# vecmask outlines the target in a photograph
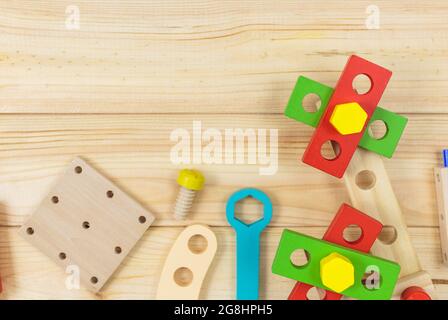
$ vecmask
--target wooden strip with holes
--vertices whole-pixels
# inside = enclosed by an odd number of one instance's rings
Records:
[[[156,299],[187,300],[197,300],[206,274],[214,258],[217,248],[217,240],[215,235],[211,229],[203,225],[192,225],[185,228],[177,238],[169,252],[161,273],[156,295]],[[203,241],[202,245],[194,249],[191,242],[195,237],[201,237]]]
[[[401,267],[400,278],[406,277],[410,278],[415,277],[416,281],[420,282],[422,270],[418,257],[412,243],[398,202],[386,171],[381,157],[374,153],[359,148],[355,153],[350,165],[348,168],[344,177],[344,181],[350,196],[353,206],[377,219],[386,226],[393,228],[394,236],[388,243],[379,241],[374,244],[371,250],[372,254],[397,262]],[[426,283],[423,287],[429,287],[433,293],[432,283]],[[434,293],[432,298],[435,298]]]

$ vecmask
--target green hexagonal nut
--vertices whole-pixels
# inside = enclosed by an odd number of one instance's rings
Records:
[[[320,270],[321,280],[324,285],[329,289],[335,292],[340,293],[354,285],[354,267],[350,260],[344,256],[338,253],[334,252],[324,258],[320,262]]]

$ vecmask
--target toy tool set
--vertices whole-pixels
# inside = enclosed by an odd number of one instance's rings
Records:
[[[352,205],[342,204],[322,238],[317,239],[293,230],[283,229],[268,276],[290,279],[292,290],[283,297],[289,300],[308,300],[311,288],[320,288],[323,292],[322,300],[357,299],[371,300],[377,299],[426,300],[437,299],[431,277],[422,268],[413,246],[398,202],[385,169],[382,157],[391,158],[407,124],[406,118],[378,106],[392,74],[389,70],[357,56],[351,56],[334,89],[302,76],[298,78],[285,111],[285,116],[316,128],[303,155],[303,162],[337,178],[343,178]],[[22,236],[63,268],[73,264],[79,267],[81,283],[92,292],[100,291],[141,237],[153,230],[154,215],[80,158],[76,158],[20,230]],[[221,207],[221,218],[225,217],[234,231],[234,251],[235,297],[240,300],[255,300],[264,295],[260,288],[260,268],[266,263],[260,242],[273,217],[273,205],[269,196],[259,189],[245,188],[233,193]],[[190,224],[183,229],[167,250],[167,256],[161,268],[156,295],[156,299],[192,300],[201,298],[201,289],[206,286],[207,274],[213,274],[215,257],[219,257],[222,241],[208,226],[201,224]],[[196,193],[204,188],[205,178],[199,170],[182,169],[176,181],[179,186],[172,217],[179,223],[188,224]],[[438,201],[443,262],[448,266],[448,149],[443,152],[444,167],[434,169]],[[236,205],[250,197],[262,204],[262,217],[248,224],[236,214]],[[312,93],[320,98],[320,108],[314,112],[305,110],[304,99]],[[371,86],[365,93],[354,88],[355,79],[360,76],[367,77]],[[376,121],[384,122],[386,131],[382,137],[373,137],[372,128]],[[335,155],[331,158],[322,154],[322,147],[330,142]],[[356,225],[360,232],[356,239],[348,238],[345,233]],[[300,251],[304,259],[300,263],[293,258]]]

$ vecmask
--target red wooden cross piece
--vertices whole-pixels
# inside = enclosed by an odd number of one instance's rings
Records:
[[[379,102],[383,93],[392,74],[390,71],[357,56],[351,56],[336,86],[327,108],[303,156],[303,162],[322,170],[337,177],[342,177],[363,135],[363,131],[356,133],[344,135],[337,131],[330,121],[336,106],[343,104],[356,102],[362,107],[367,115],[365,122],[367,124]],[[358,94],[353,88],[353,79],[360,74],[367,75],[371,81],[371,88],[366,94]],[[338,143],[339,153],[336,159],[332,160],[325,159],[321,154],[322,145],[328,141]]]
[[[303,155],[303,162],[336,177],[341,178],[346,170],[355,151],[358,146],[390,158],[393,154],[397,146],[407,122],[407,118],[381,108],[378,104],[392,75],[391,71],[357,56],[353,55],[349,59],[334,90],[329,87],[302,76],[298,80],[285,111],[285,115],[300,122],[316,127],[315,131],[308,146]],[[318,95],[322,104],[317,112],[307,112],[303,105],[304,97],[310,94]],[[382,121],[386,127],[386,131],[383,137],[377,138],[370,136],[369,131],[370,125],[376,121]],[[370,81],[370,89],[364,93],[358,92],[353,86],[353,82],[360,75],[366,76]],[[328,158],[322,155],[322,148],[327,143],[331,143],[336,151],[335,157]]]

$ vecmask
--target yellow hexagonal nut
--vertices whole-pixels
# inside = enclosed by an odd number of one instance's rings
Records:
[[[359,104],[355,102],[350,102],[352,103],[347,103],[336,105],[330,118],[330,122],[337,131],[342,135],[346,135],[353,134],[361,132],[367,119],[367,114],[364,110]]]
[[[320,272],[321,280],[324,285],[331,290],[335,292],[340,293],[352,286],[354,283],[354,267],[349,259],[337,253],[332,253],[320,261]]]

